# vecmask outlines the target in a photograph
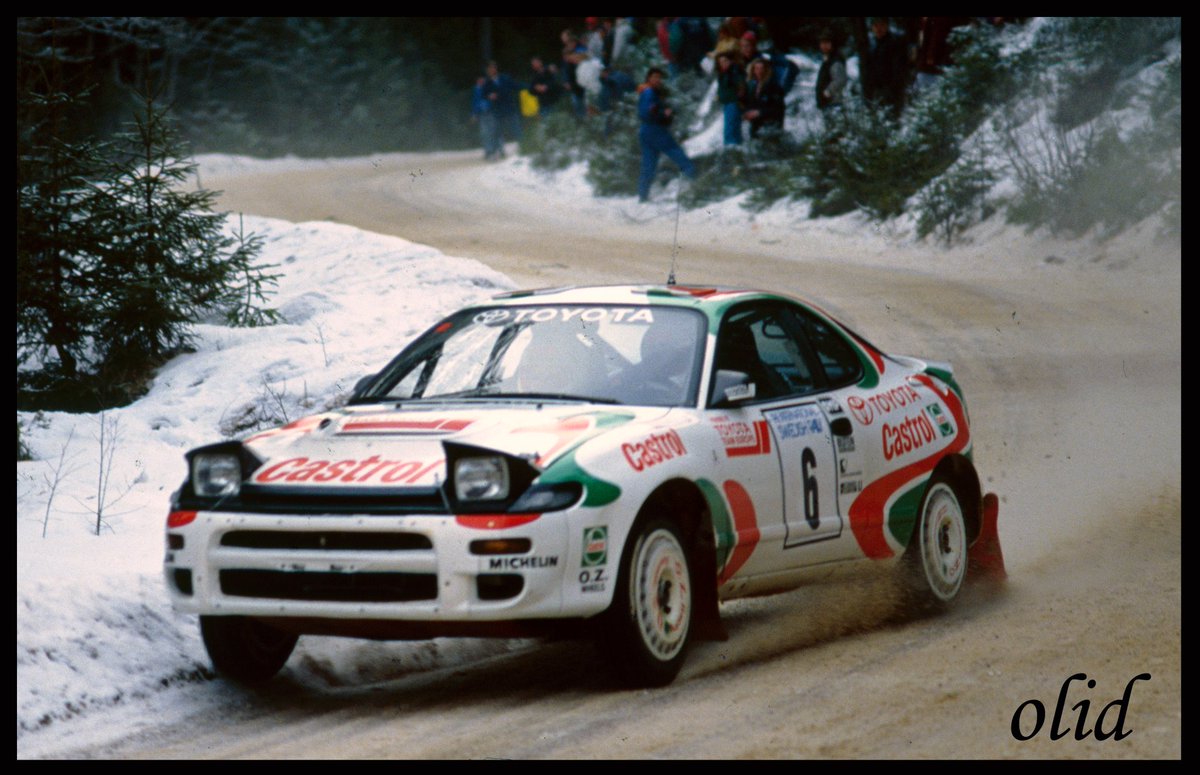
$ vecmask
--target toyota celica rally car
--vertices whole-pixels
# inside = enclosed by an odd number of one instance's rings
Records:
[[[853,565],[887,567],[911,601],[931,610],[954,602],[969,575],[1004,576],[995,525],[997,498],[980,490],[965,402],[948,364],[886,354],[815,306],[774,293],[668,285],[514,291],[450,315],[417,338],[381,371],[361,380],[347,406],[249,437],[190,450],[187,479],[174,496],[167,524],[166,579],[176,608],[199,615],[203,641],[218,673],[242,682],[263,681],[281,670],[302,633],[400,640],[456,636],[526,637],[568,633],[596,638],[619,673],[637,685],[662,685],[675,679],[692,638],[721,638],[719,601],[789,589]]]

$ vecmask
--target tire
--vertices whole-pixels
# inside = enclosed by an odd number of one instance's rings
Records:
[[[227,678],[243,684],[258,684],[266,681],[278,673],[291,655],[299,636],[278,630],[251,618],[232,616],[200,616],[200,626],[203,642],[217,672]]]
[[[922,499],[915,531],[905,556],[905,567],[914,603],[921,609],[934,611],[947,609],[959,594],[967,574],[968,554],[967,527],[959,497],[952,484],[945,478],[933,477]]]
[[[677,526],[666,519],[653,519],[643,524],[630,538],[623,555],[609,618],[607,638],[611,653],[607,655],[625,683],[640,687],[664,686],[672,682],[682,667],[690,640],[693,610],[692,593],[692,562]]]

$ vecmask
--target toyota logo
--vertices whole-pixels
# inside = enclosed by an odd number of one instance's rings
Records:
[[[475,323],[489,326],[498,324],[503,322],[509,318],[510,314],[508,310],[500,309],[492,309],[477,314],[473,319]]]
[[[860,397],[856,396],[852,396],[846,399],[847,406],[852,414],[858,422],[864,425],[870,425],[873,419],[873,411],[870,405]]]

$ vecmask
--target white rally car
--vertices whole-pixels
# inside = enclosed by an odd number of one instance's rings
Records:
[[[995,525],[997,497],[981,492],[964,398],[947,364],[885,354],[814,306],[774,293],[667,285],[517,291],[453,314],[429,329],[377,374],[364,378],[347,406],[235,442],[218,443],[188,452],[189,476],[174,497],[167,523],[166,579],[176,608],[199,614],[203,639],[217,671],[238,681],[261,681],[279,672],[302,633],[405,639],[452,635],[513,637],[566,632],[598,638],[623,676],[640,685],[662,685],[676,677],[691,638],[720,637],[720,600],[791,588],[852,564],[892,567],[918,604],[939,608],[956,599],[970,571],[1004,576]]]

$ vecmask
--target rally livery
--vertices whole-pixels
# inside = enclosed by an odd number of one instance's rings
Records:
[[[720,600],[787,589],[847,567],[887,567],[920,606],[940,608],[955,600],[969,575],[1004,576],[995,526],[997,498],[980,490],[965,402],[948,364],[887,355],[813,305],[773,293],[669,285],[555,289],[509,293],[449,316],[413,342],[379,373],[363,378],[347,406],[238,441],[215,444],[188,452],[189,476],[174,497],[167,523],[166,578],[177,608],[199,614],[204,642],[218,671],[246,683],[270,678],[285,664],[301,633],[390,638],[563,633],[593,636],[604,644],[619,672],[640,685],[661,685],[674,679],[693,638],[721,637]]]

